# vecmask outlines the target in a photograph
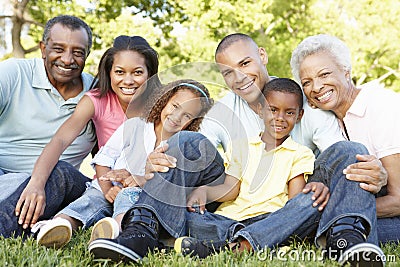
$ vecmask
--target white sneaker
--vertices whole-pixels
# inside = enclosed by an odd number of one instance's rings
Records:
[[[59,217],[50,220],[42,221],[37,222],[32,228],[32,233],[37,233],[37,237],[36,237],[38,245],[42,245],[46,247],[52,247],[57,249],[62,247],[66,244],[71,240],[72,232],[72,227],[69,221]]]
[[[119,225],[116,220],[110,217],[105,217],[96,223],[93,228],[91,233],[91,237],[89,243],[99,238],[104,238],[113,239],[119,236]]]

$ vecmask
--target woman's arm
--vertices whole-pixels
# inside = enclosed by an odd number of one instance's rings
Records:
[[[92,100],[88,96],[84,96],[77,105],[75,110],[71,116],[60,127],[49,143],[45,147],[35,164],[32,175],[33,180],[41,181],[45,183],[52,170],[57,163],[61,155],[65,150],[76,138],[84,128],[85,126],[94,115],[94,106]]]
[[[15,209],[16,216],[19,216],[19,222],[26,229],[29,225],[33,225],[44,211],[46,200],[45,192],[44,189],[49,176],[58,161],[60,156],[64,151],[76,138],[94,114],[94,106],[89,97],[83,96],[72,115],[61,125],[54,136],[44,149],[35,164],[30,181],[22,192]],[[28,207],[36,207],[33,209]]]

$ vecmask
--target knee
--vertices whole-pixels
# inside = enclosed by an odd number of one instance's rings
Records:
[[[207,138],[203,135],[197,132],[187,131],[180,131],[172,136],[168,141],[169,146],[174,146],[176,147],[181,146],[188,143],[197,143]]]
[[[197,132],[186,131],[182,131],[169,138],[168,143],[169,147],[166,154],[179,158],[183,155],[185,159],[193,160],[197,160],[201,155],[201,158],[212,156],[213,158],[215,154],[219,153],[209,140],[203,135]]]
[[[72,168],[76,169],[71,164],[65,161],[59,160],[61,161],[58,161],[54,168],[54,170],[62,170]]]
[[[341,162],[348,161],[349,164],[357,161],[355,156],[358,154],[364,155],[369,153],[365,146],[360,143],[349,141],[341,141],[332,145],[328,148],[317,158],[317,162],[324,162],[339,161]]]
[[[349,154],[353,155],[360,154],[369,154],[368,150],[366,148],[363,144],[355,142],[349,141],[340,141],[330,146],[326,151],[329,154],[336,152]]]
[[[80,180],[80,178],[84,177],[85,179],[84,180],[88,179],[79,172],[74,166],[67,162],[63,161],[58,161],[58,162],[51,173],[49,177],[49,181],[54,179],[59,182],[66,181],[76,182]]]

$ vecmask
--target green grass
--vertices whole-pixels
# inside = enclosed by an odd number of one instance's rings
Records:
[[[50,249],[37,245],[34,239],[30,238],[23,242],[21,238],[4,238],[0,237],[0,266],[14,266],[18,267],[23,266],[35,267],[52,266],[96,266],[100,267],[115,266],[137,266],[137,264],[131,263],[130,264],[116,263],[106,260],[95,260],[92,255],[88,252],[87,245],[91,231],[84,231],[80,230],[74,236],[70,243],[61,249]],[[321,260],[321,252],[314,247],[306,244],[299,244],[297,243],[292,245],[286,254],[279,253],[280,256],[271,256],[270,252],[255,254],[246,253],[238,254],[234,254],[230,252],[226,252],[211,256],[206,259],[202,260],[196,258],[184,257],[174,252],[165,253],[161,252],[154,253],[143,259],[142,266],[174,266],[178,267],[193,266],[253,266],[257,267],[264,266],[305,266],[339,266],[334,262]],[[386,266],[400,266],[400,246],[394,245],[384,245],[383,250],[391,262],[387,262]],[[308,256],[312,253],[316,253],[314,257]]]

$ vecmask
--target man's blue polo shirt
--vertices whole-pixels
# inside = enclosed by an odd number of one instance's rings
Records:
[[[31,173],[35,162],[45,146],[51,139],[60,126],[73,112],[79,100],[89,88],[93,78],[90,74],[82,73],[84,89],[78,96],[65,101],[48,80],[42,58],[34,59],[9,59],[0,63],[0,169],[10,172],[22,172]],[[63,154],[61,158],[78,168],[80,164],[90,151],[94,143],[94,130],[90,127],[83,132]]]

